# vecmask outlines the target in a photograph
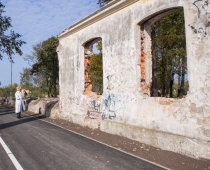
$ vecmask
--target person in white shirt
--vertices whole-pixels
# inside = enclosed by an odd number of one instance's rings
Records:
[[[21,92],[21,88],[18,86],[17,85],[16,90],[17,90],[15,94],[16,101],[15,106],[15,111],[17,114],[17,118],[21,118],[21,111],[22,113],[25,109],[25,107],[22,94]]]

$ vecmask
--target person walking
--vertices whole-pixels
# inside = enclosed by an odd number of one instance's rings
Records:
[[[15,94],[16,102],[15,107],[15,111],[17,114],[17,118],[21,118],[21,111],[22,113],[25,109],[25,107],[22,94],[21,92],[21,88],[18,86],[17,85],[16,90],[17,90]]]

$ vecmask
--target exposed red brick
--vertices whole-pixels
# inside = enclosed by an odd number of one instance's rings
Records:
[[[141,52],[140,61],[141,61],[140,65],[141,73],[141,88],[143,93],[146,94],[148,93],[148,89],[147,85],[145,81],[146,77],[146,70],[145,65],[146,59],[144,51],[144,44],[145,38],[144,31],[141,31],[141,48],[140,46]]]
[[[90,56],[87,54],[90,54],[90,51],[86,49],[84,51],[84,58],[85,56],[84,63],[84,70],[85,82],[84,87],[85,91],[84,89],[84,94],[87,94],[88,96],[89,92],[90,94],[92,89],[91,80],[89,78],[88,74],[88,70],[90,65]]]

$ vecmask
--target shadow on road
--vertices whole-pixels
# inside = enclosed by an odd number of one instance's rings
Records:
[[[11,127],[16,126],[21,124],[26,123],[37,120],[37,119],[41,119],[45,117],[44,116],[39,114],[34,114],[29,117],[29,116],[22,115],[22,118],[18,119],[15,121],[7,123],[0,124],[0,130]],[[8,113],[6,114],[10,114],[12,113]],[[12,114],[14,114],[13,112]],[[1,113],[0,115],[2,115]]]
[[[14,111],[9,113],[7,112],[8,113],[3,112],[5,113],[0,113],[0,116],[11,114],[14,114]],[[11,109],[11,111],[12,111],[12,110]]]

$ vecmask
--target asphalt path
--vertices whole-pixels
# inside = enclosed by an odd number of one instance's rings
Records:
[[[93,169],[100,170],[162,170],[164,167],[159,166],[120,151],[100,143],[74,133],[59,127],[29,116],[24,115],[21,119],[17,119],[14,110],[4,109],[0,108],[0,136],[24,170],[95,170]],[[9,156],[0,143],[0,170],[11,170],[16,169],[14,163],[10,160]]]

